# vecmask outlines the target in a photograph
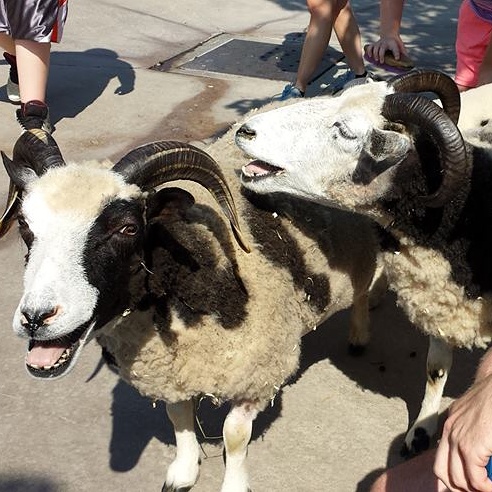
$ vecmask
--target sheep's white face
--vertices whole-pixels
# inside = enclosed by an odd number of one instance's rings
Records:
[[[30,338],[26,362],[27,369],[33,376],[54,378],[63,375],[72,368],[82,347],[88,340],[97,322],[95,311],[100,295],[98,287],[92,280],[86,261],[89,235],[102,211],[113,201],[131,199],[139,193],[136,187],[125,184],[122,178],[106,169],[69,165],[49,170],[46,174],[32,182],[24,196],[19,222],[21,234],[28,247],[28,251],[24,282],[24,292],[14,316],[13,327],[18,335]]]
[[[259,193],[283,192],[314,200],[319,200],[339,205],[341,197],[333,195],[335,188],[340,195],[345,193],[344,186],[351,186],[353,198],[358,194],[361,203],[368,200],[366,186],[354,184],[353,177],[362,155],[373,147],[374,130],[382,127],[381,108],[388,90],[385,82],[353,87],[338,97],[319,97],[299,102],[254,116],[239,129],[236,135],[236,143],[253,161],[242,168],[242,182],[245,187]],[[385,192],[380,188],[378,193]]]

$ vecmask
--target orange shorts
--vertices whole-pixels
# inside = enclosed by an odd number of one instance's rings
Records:
[[[459,13],[456,42],[456,56],[457,56],[455,80],[457,84],[467,87],[476,87],[479,73],[485,52],[490,40],[492,31],[492,24],[480,18],[474,11],[470,5],[469,0],[464,0],[461,5]]]

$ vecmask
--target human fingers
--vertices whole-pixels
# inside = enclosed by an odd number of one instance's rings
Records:
[[[383,38],[374,43],[368,44],[365,47],[366,55],[377,63],[381,64],[384,63],[384,57],[385,53],[388,48],[388,42]]]
[[[374,56],[374,51],[376,43],[369,43],[364,46],[364,50],[367,57],[371,59],[375,59]]]
[[[443,435],[439,443],[436,453],[433,469],[434,474],[449,488],[449,483],[450,483],[448,470],[449,460],[448,462],[449,452],[449,442],[447,438]]]
[[[469,453],[465,456],[463,456],[463,467],[465,476],[471,490],[475,490],[481,492],[492,492],[492,481],[488,476],[486,467],[489,456],[481,457],[475,453]]]
[[[388,42],[386,39],[382,39],[375,47],[374,54],[374,59],[379,63],[384,63],[384,55],[388,48]]]
[[[456,445],[457,439],[449,429],[452,427],[447,421],[448,426],[445,425],[442,437],[437,450],[433,469],[434,473],[446,486],[452,492],[492,492],[492,481],[487,477],[486,464],[489,457],[481,457],[477,454],[475,445]]]
[[[433,471],[437,478],[442,481],[451,492],[465,492],[468,490],[462,487],[462,483],[466,483],[466,479],[464,479],[463,466],[459,454],[456,453],[455,450],[451,451],[451,446],[447,435],[443,434],[437,450],[433,468]],[[472,492],[470,489],[468,492]]]
[[[381,54],[380,52],[380,57],[382,57],[383,62],[384,60],[384,56],[387,51],[390,51],[393,55],[393,57],[397,60],[399,60],[401,56],[401,52],[399,44],[396,39],[392,38],[388,38],[390,39],[387,39],[384,45],[384,52],[383,50]]]
[[[466,465],[466,454],[456,446],[451,445],[448,458],[448,476],[449,481],[448,488],[453,492],[479,492],[471,484],[469,480]]]

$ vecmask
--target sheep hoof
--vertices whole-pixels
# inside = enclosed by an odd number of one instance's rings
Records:
[[[162,488],[161,492],[186,492],[190,491],[192,487],[182,487],[174,488],[172,485],[168,485],[165,483]]]
[[[410,458],[417,455],[430,448],[430,437],[426,430],[421,427],[417,427],[414,431],[414,436],[411,443],[410,449],[405,442],[401,450],[400,455],[406,458]]]
[[[366,345],[355,344],[353,343],[349,343],[348,347],[348,351],[349,355],[356,357],[362,356],[365,353],[366,349]]]

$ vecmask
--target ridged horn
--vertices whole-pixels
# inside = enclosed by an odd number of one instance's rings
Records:
[[[460,112],[461,102],[460,94],[456,84],[452,78],[442,72],[436,70],[422,69],[416,69],[394,77],[388,80],[388,85],[393,88],[395,92],[406,93],[432,92],[436,94],[441,101],[444,110],[455,124],[457,124]]]
[[[400,122],[406,126],[411,123],[417,126],[431,137],[439,149],[441,170],[443,175],[440,187],[431,195],[423,197],[426,206],[436,208],[442,206],[450,200],[461,185],[463,179],[467,179],[467,157],[464,142],[460,132],[448,115],[437,105],[424,97],[407,94],[396,93],[387,96],[382,109],[383,116],[393,122]],[[426,165],[432,164],[426,161]]]
[[[235,237],[238,243],[244,251],[251,252],[249,247],[242,236],[233,198],[224,176],[215,160],[208,154],[202,150],[192,145],[174,141],[159,141],[146,144],[131,151],[116,163],[113,167],[113,171],[123,176],[126,182],[135,184],[145,191],[156,188],[164,183],[176,180],[191,180],[205,187],[213,196],[229,220]]]
[[[60,150],[56,142],[50,134],[40,129],[34,129],[23,132],[16,142],[13,152],[13,162],[23,162],[27,164],[40,176],[46,172],[49,168],[63,166],[65,163]]]
[[[8,232],[17,216],[18,211],[20,207],[20,201],[19,197],[20,193],[20,189],[14,183],[12,180],[10,180],[8,193],[6,207],[0,219],[0,239]],[[1,154],[4,161],[9,159],[3,152]]]
[[[11,161],[2,151],[1,155],[5,167],[10,174],[14,169],[18,169],[21,165],[32,169],[36,175],[41,176],[48,168],[65,165],[64,161],[58,146],[52,136],[48,133],[39,129],[33,129],[22,133],[14,145],[13,154],[13,158]],[[20,199],[22,192],[22,180],[18,180],[17,185],[11,178],[10,181],[6,207],[0,219],[0,238],[4,236],[8,231],[16,218],[20,205]]]

